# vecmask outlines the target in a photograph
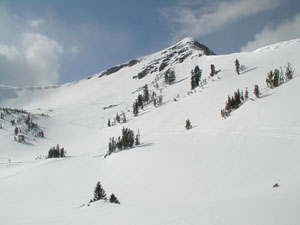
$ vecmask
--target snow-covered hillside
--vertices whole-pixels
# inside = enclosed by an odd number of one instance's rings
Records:
[[[21,143],[14,140],[14,128],[5,118],[0,120],[3,125],[0,131],[0,224],[11,225],[70,224],[74,225],[97,224],[143,224],[147,225],[212,224],[244,225],[263,224],[281,225],[286,224],[299,224],[300,218],[300,102],[298,98],[300,83],[300,39],[283,42],[252,51],[225,55],[217,55],[191,38],[187,38],[169,48],[115,67],[80,81],[56,86],[19,88],[0,86],[0,108],[24,109],[34,115],[47,115],[38,118],[38,123],[44,133],[44,138],[32,139]],[[141,134],[141,144],[131,149],[112,154],[107,158],[102,157],[107,153],[109,138],[121,135],[123,125]],[[146,105],[136,118],[132,114],[132,105],[145,84],[158,95],[163,95],[163,104],[156,108],[152,104]],[[289,61],[295,71],[293,79],[272,90],[266,86],[267,72],[285,67]],[[249,98],[226,119],[221,117],[220,110],[224,108],[228,95],[232,96],[237,89],[244,90],[248,88]],[[103,201],[94,202],[88,206],[98,180],[102,183],[108,195],[114,192],[122,204],[113,204]],[[202,70],[202,86],[191,91],[191,71],[197,64]],[[66,149],[67,157],[55,159],[46,159],[49,149],[58,144]],[[122,112],[126,113],[127,123],[108,127],[106,122]],[[176,81],[171,85],[165,84],[164,77],[167,70],[175,71]],[[239,76],[235,71],[235,59],[246,67]],[[261,97],[257,99],[253,93],[254,85],[259,85]],[[210,78],[211,63],[221,72]],[[186,130],[184,124],[189,117],[194,128]],[[280,186],[274,188],[275,182]]]

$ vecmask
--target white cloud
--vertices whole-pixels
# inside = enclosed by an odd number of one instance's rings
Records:
[[[45,23],[45,20],[40,19],[36,19],[34,20],[30,20],[29,23],[30,26],[35,29],[39,28],[39,27]]]
[[[0,84],[15,86],[25,86],[48,85],[57,84],[59,77],[60,59],[64,52],[63,46],[55,40],[45,35],[36,32],[32,32],[32,28],[37,28],[43,24],[44,20],[39,19],[30,21],[29,26],[27,21],[12,14],[5,7],[0,7],[0,20],[1,30],[4,34],[0,36]]]
[[[22,47],[18,48],[15,46],[10,46],[2,44],[0,46],[0,79],[2,84],[14,86],[48,85],[57,83],[59,76],[58,72],[59,68],[59,57],[64,51],[63,47],[58,43],[56,41],[37,33],[26,33],[22,35]]]
[[[2,44],[0,46],[0,55],[2,55],[2,56],[7,58],[8,60],[13,61],[19,58],[22,58],[22,56],[18,50],[17,50],[15,46],[10,46]]]
[[[202,36],[213,32],[219,29],[228,24],[238,20],[238,19],[266,11],[279,6],[285,0],[240,0],[218,1],[214,1],[209,3],[203,2],[193,0],[185,1],[178,6],[165,9],[161,11],[162,15],[169,21],[177,25],[176,29],[179,30],[176,35],[176,40],[180,37],[191,36]]]
[[[285,21],[274,28],[270,28],[269,26],[264,27],[264,28],[261,32],[256,34],[254,39],[253,41],[249,41],[246,45],[241,48],[241,51],[251,51],[261,47],[279,42],[293,39],[298,38],[300,38],[300,13],[297,13],[292,20],[289,20]]]

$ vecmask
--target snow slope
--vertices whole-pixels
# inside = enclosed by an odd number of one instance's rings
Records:
[[[247,53],[238,53],[227,55],[204,55],[205,51],[195,45],[193,39],[187,38],[165,50],[140,58],[135,65],[123,67],[111,75],[97,74],[88,79],[59,86],[20,88],[0,86],[0,107],[24,108],[34,113],[47,113],[50,117],[40,118],[38,122],[44,129],[46,137],[26,145],[13,141],[13,127],[0,130],[0,224],[10,225],[63,224],[112,224],[178,225],[183,224],[222,224],[239,225],[267,224],[278,225],[286,224],[297,225],[300,220],[300,151],[300,103],[298,98],[300,67],[300,39],[288,41],[269,46]],[[107,151],[109,137],[120,135],[123,126],[140,131],[142,144],[132,149],[113,154],[104,160],[103,156]],[[132,104],[145,83],[152,90],[162,94],[164,104],[157,108],[149,104],[137,117],[132,117]],[[291,63],[295,71],[293,79],[274,89],[268,89],[264,81],[269,71],[284,65]],[[247,86],[250,93],[250,99],[226,119],[221,119],[220,110],[224,107],[228,96],[238,89],[244,90]],[[93,197],[93,190],[99,179],[109,195],[114,192],[122,204],[117,205],[99,201],[87,206],[88,201]],[[197,65],[203,70],[202,79],[207,79],[207,84],[190,92],[190,71]],[[65,147],[68,153],[67,158],[34,160],[37,156],[46,155],[49,149],[57,144]],[[122,111],[126,112],[128,123],[107,128],[107,120]],[[163,84],[163,73],[172,67],[176,74],[176,82],[170,86]],[[235,58],[247,67],[238,77],[234,65]],[[221,70],[214,78],[209,77],[211,63]],[[132,79],[147,67],[154,71],[139,79]],[[252,93],[255,84],[259,85],[262,95],[259,100]],[[193,129],[187,131],[184,127],[187,117],[192,121]],[[169,65],[161,71],[157,70],[164,60]],[[187,55],[181,64],[178,59]],[[156,90],[153,80],[160,86]],[[279,184],[279,188],[272,188],[275,183]],[[110,105],[117,106],[106,109]]]

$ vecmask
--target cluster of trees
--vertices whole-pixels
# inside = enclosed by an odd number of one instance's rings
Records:
[[[245,92],[239,90],[235,91],[233,96],[228,96],[228,100],[226,101],[225,108],[221,110],[221,116],[224,118],[228,117],[232,111],[240,107],[244,102],[248,100],[249,96],[249,93],[247,88],[246,87]],[[259,98],[261,94],[258,85],[255,85],[254,88],[253,94],[258,98]]]
[[[37,123],[34,123],[32,117],[33,117],[30,113],[25,110],[21,109],[1,108],[0,109],[1,113],[0,114],[0,118],[4,120],[10,121],[11,124],[14,128],[13,133],[14,131],[14,140],[20,142],[25,142],[25,134],[34,136],[35,137],[44,137],[44,131],[39,127]]]
[[[135,144],[136,146],[140,144],[140,134],[139,132],[135,135],[133,130],[126,128],[123,127],[122,132],[122,137],[114,138],[115,137],[110,138],[108,147],[108,151],[106,155],[104,156],[106,157],[113,153],[117,151],[121,151],[125,149],[132,148]]]
[[[107,197],[104,189],[99,181],[98,181],[94,190],[94,196],[92,200],[91,198],[89,203],[96,202],[94,201],[102,200],[107,201]],[[114,193],[113,192],[110,196],[109,201],[111,203],[120,204],[120,202],[117,197],[116,197]]]
[[[192,90],[199,86],[199,85],[201,78],[202,74],[202,70],[200,69],[198,65],[196,66],[195,66],[194,70],[191,71],[191,88]]]
[[[33,122],[32,118],[29,113],[26,120],[25,119],[25,123],[27,126],[28,130],[32,130],[33,129],[38,128],[38,124]]]
[[[161,105],[163,100],[162,94],[158,96],[155,92],[150,93],[147,83],[143,88],[143,93],[140,93],[137,98],[133,104],[133,112],[134,116],[138,116],[140,109],[143,109],[145,105],[150,104],[152,101],[154,105],[156,107],[157,107]]]
[[[119,113],[117,113],[115,117],[114,117],[112,121],[110,120],[112,119],[108,119],[108,127],[110,127],[116,125],[118,123],[125,123],[127,122],[126,115],[123,111],[119,116]]]
[[[228,96],[228,100],[226,101],[225,108],[221,110],[221,116],[224,118],[228,117],[232,111],[240,107],[244,101],[246,101],[249,97],[249,93],[246,87],[245,93],[244,93],[238,89],[239,90],[235,91],[233,96]]]
[[[5,108],[0,107],[0,110],[3,111],[4,113],[9,115],[12,114],[18,114],[16,113],[21,114],[19,113],[25,114],[29,114],[29,112],[27,112],[27,111],[23,109],[19,109]],[[2,112],[1,113],[1,119],[3,119],[2,116]]]
[[[59,144],[58,143],[56,147],[52,147],[48,152],[48,158],[54,158],[65,157],[66,155],[66,150],[64,148],[60,148]]]
[[[165,73],[164,77],[165,83],[171,85],[176,81],[176,77],[175,73],[173,69],[168,69]]]
[[[268,87],[270,88],[274,88],[279,86],[285,82],[293,78],[293,75],[294,71],[290,63],[287,63],[286,70],[284,74],[282,68],[280,70],[276,69],[274,71],[270,70],[270,71],[267,75],[266,82]]]

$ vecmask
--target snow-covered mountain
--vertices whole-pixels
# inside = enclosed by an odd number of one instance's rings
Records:
[[[0,132],[0,224],[10,225],[61,224],[152,224],[162,225],[185,224],[267,224],[278,225],[299,223],[300,197],[300,151],[300,103],[298,98],[300,67],[300,39],[283,42],[248,52],[225,55],[215,55],[210,49],[191,38],[187,38],[162,51],[113,67],[80,81],[56,86],[19,88],[0,86],[0,106],[3,113]],[[125,151],[114,153],[105,158],[110,137],[120,137],[123,126],[140,132],[141,144]],[[137,117],[133,116],[133,104],[147,83],[150,92],[164,98],[159,108],[147,103]],[[282,68],[283,73],[288,62],[294,70],[293,78],[274,88],[267,87],[266,78],[269,71]],[[220,114],[227,100],[237,89],[249,92],[249,97],[225,119]],[[88,202],[93,197],[95,185],[99,180],[109,196],[112,192],[120,199],[121,205],[100,201],[94,202],[88,206]],[[39,132],[43,131],[44,137],[35,137],[31,131],[25,134],[25,143],[14,140],[14,130],[17,125],[25,133],[28,114],[32,115],[32,123],[38,124]],[[58,144],[66,149],[67,157],[55,159],[46,159],[49,149]],[[201,85],[191,91],[191,71],[198,65],[202,70]],[[108,127],[108,119],[112,120],[118,114],[126,113],[127,122]],[[170,85],[165,83],[165,74],[173,70],[177,79]],[[236,58],[244,66],[239,76],[235,70]],[[254,85],[259,85],[261,94],[259,99],[253,93]],[[7,113],[8,108],[25,110],[18,113]],[[219,72],[210,77],[212,63]],[[185,124],[189,118],[193,129],[185,130]]]

